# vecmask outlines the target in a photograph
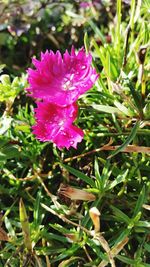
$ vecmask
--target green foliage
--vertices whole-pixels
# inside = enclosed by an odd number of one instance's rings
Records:
[[[26,78],[24,74],[21,78],[15,77],[11,83],[9,75],[3,74],[0,78],[1,83],[0,84],[0,100],[1,102],[6,101],[13,101],[17,95],[18,95],[21,90],[27,86]]]
[[[150,128],[150,94],[149,71],[150,44],[149,1],[137,1],[133,0],[128,4],[121,0],[115,1],[93,1],[91,8],[79,6],[79,1],[35,1],[24,1],[2,1],[2,9],[0,31],[0,47],[2,54],[0,61],[0,117],[0,206],[2,213],[0,227],[0,266],[14,267],[21,266],[53,266],[72,266],[114,266],[113,260],[117,266],[149,266],[149,257],[150,247],[149,243],[150,227],[149,212],[150,178]],[[79,110],[78,123],[85,132],[84,140],[78,146],[78,150],[73,149],[60,151],[50,142],[40,143],[32,133],[32,126],[34,122],[34,110],[35,104],[25,93],[24,89],[28,86],[25,71],[30,62],[31,56],[39,54],[41,50],[50,49],[63,51],[74,43],[77,48],[83,45],[84,40],[86,52],[91,51],[93,58],[93,65],[101,75],[94,87],[79,99]],[[89,193],[94,195],[93,201],[72,200],[73,188],[83,190],[84,194]],[[94,231],[95,225],[90,213],[93,206],[100,211],[100,233]]]

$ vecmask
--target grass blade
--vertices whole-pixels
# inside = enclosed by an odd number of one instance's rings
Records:
[[[30,237],[30,229],[27,215],[25,207],[23,202],[21,198],[19,204],[20,220],[22,228],[22,230],[24,237],[24,243],[26,247],[29,250],[27,251],[32,251],[32,245]]]
[[[92,107],[97,110],[103,112],[111,114],[113,113],[121,115],[122,114],[120,110],[118,108],[111,106],[101,105],[93,104]]]
[[[123,144],[113,152],[112,153],[108,158],[109,159],[116,155],[124,149],[125,149],[126,146],[130,144],[136,135],[137,131],[139,127],[140,122],[138,121],[137,121],[132,130],[130,134]]]
[[[146,198],[145,193],[145,187],[144,185],[140,193],[135,207],[133,217],[135,217],[141,209],[143,204],[144,204],[145,196]]]
[[[61,163],[62,167],[63,167],[72,174],[79,178],[85,182],[90,185],[90,186],[95,188],[95,182],[92,180],[93,179],[87,176],[83,173],[69,166],[62,164]]]

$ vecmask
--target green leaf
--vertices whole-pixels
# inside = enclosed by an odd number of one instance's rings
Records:
[[[96,51],[97,58],[98,57],[99,57],[104,68],[106,68],[105,65],[106,67],[105,60],[105,50],[102,46],[102,48],[99,48],[99,47],[95,40],[93,39],[92,38],[92,43]]]
[[[91,178],[87,176],[83,173],[69,166],[62,164],[60,165],[63,167],[72,174],[79,178],[85,182],[90,185],[90,186],[95,188],[95,183],[92,178]]]
[[[90,45],[88,36],[87,31],[84,36],[84,44],[86,52],[87,54],[89,51]]]
[[[72,266],[72,263],[78,260],[78,261],[82,259],[82,257],[71,257],[70,259],[62,261],[58,266],[59,267],[67,267]]]
[[[145,187],[144,185],[140,193],[137,201],[136,204],[133,215],[133,217],[135,217],[141,209],[143,204],[144,204],[146,196],[145,193]]]
[[[92,104],[91,106],[95,109],[102,112],[109,113],[110,114],[115,113],[119,115],[123,114],[122,113],[118,108],[111,106],[104,105]]]
[[[131,230],[140,219],[142,214],[140,211],[136,214],[136,216],[131,218],[130,224],[128,226],[129,230],[131,227]]]
[[[3,137],[0,136],[0,148],[1,148],[7,144],[8,140],[3,138]]]
[[[124,231],[123,229],[120,235],[115,241],[114,246],[115,246],[119,243],[123,241],[126,237],[128,237],[131,231],[131,229],[125,229]]]
[[[5,134],[10,127],[11,126],[11,122],[14,120],[10,117],[4,117],[0,118],[0,135],[1,135]]]
[[[42,217],[41,219],[40,212],[40,205],[41,195],[41,191],[38,191],[37,196],[35,201],[34,210],[33,216],[34,218],[34,222],[33,222],[35,230],[37,227],[38,229],[38,227],[41,223]]]
[[[78,244],[72,244],[74,245],[70,246],[70,248],[65,250],[62,254],[58,255],[57,258],[56,258],[52,260],[51,259],[51,263],[53,263],[63,259],[71,255],[75,255],[75,253],[80,247],[80,245]]]
[[[134,87],[129,79],[127,79],[127,86],[128,86],[130,90],[135,103],[137,108],[139,111],[141,116],[143,116],[142,101],[139,94],[138,93],[134,88]]]
[[[132,117],[133,115],[125,106],[116,100],[115,99],[114,104],[118,109],[119,110],[127,116]]]
[[[0,76],[1,83],[0,84],[0,101],[9,101],[13,102],[15,98],[19,93],[21,90],[27,86],[27,83],[25,75],[21,75],[23,76],[19,78],[17,77],[15,77],[11,84],[10,79],[10,77],[8,75],[4,74]]]
[[[116,42],[115,42],[117,46],[116,48],[118,56],[118,61],[120,56],[121,40],[121,14],[122,16],[121,11],[121,2],[122,2],[121,0],[117,0],[117,18],[116,22],[117,22],[116,28],[116,32],[115,36],[116,38]]]
[[[43,232],[42,235],[42,237],[44,237],[48,240],[56,240],[63,243],[68,243],[68,239],[66,237],[51,233]]]
[[[41,246],[43,247],[37,247],[36,245],[36,251],[37,255],[55,255],[56,257],[56,254],[63,253],[63,251],[67,250],[65,248],[61,248],[57,247],[57,251],[55,246],[53,247],[49,247],[48,246],[46,247]]]
[[[136,263],[136,261],[127,257],[120,255],[118,255],[115,257],[124,263],[130,264],[130,265],[134,266]]]
[[[108,185],[107,190],[109,190],[113,188],[118,184],[125,181],[128,174],[129,173],[129,169],[126,170],[121,173],[123,174],[119,174],[115,179],[115,180]]]
[[[22,200],[23,199],[20,199],[19,206],[20,222],[21,222],[22,230],[24,237],[24,241],[25,247],[29,250],[27,251],[32,251],[32,245],[30,237],[30,228],[27,215],[26,210],[26,209]]]
[[[104,67],[105,65],[105,70],[107,73],[107,77],[112,80],[116,80],[118,76],[118,72],[114,62],[112,53],[113,51],[111,52],[109,48],[106,48],[106,56],[105,63]],[[109,80],[108,83],[110,84]]]
[[[102,180],[101,182],[101,176],[99,170],[99,166],[97,158],[95,158],[94,167],[96,180],[98,184],[98,186],[100,186],[101,191],[102,189],[102,182],[101,184]]]
[[[147,250],[150,254],[150,244],[146,243],[144,245],[145,250]]]
[[[8,231],[10,236],[12,237],[10,238],[16,239],[16,235],[11,223],[11,222],[6,216],[5,219],[5,225]]]
[[[110,161],[108,160],[106,160],[106,162],[103,168],[101,176],[101,185],[102,193],[104,193],[107,189],[106,190],[107,184],[107,182],[112,172],[112,170],[109,170],[110,166]]]
[[[124,148],[132,142],[135,137],[140,124],[140,123],[141,122],[137,121],[132,130],[130,134],[123,144],[121,146],[111,153],[111,155],[107,158],[109,159],[116,155],[120,152],[124,150]]]
[[[0,159],[5,159],[18,158],[20,156],[19,147],[20,146],[14,145],[8,145],[6,146],[1,149],[0,155]]]
[[[32,131],[30,130],[31,128],[29,125],[25,124],[23,125],[15,125],[15,127],[16,131],[20,131],[25,133],[29,133]]]
[[[128,225],[131,221],[131,220],[127,215],[117,208],[113,206],[111,206],[112,209],[114,213],[118,220],[119,217],[119,221],[120,220],[124,222]]]
[[[101,31],[100,30],[92,20],[88,20],[88,22],[91,27],[95,33],[99,36],[102,43],[104,44],[105,42],[105,38]]]
[[[150,228],[150,222],[146,221],[139,221],[135,223],[135,226],[139,227],[143,227]]]
[[[89,238],[87,238],[87,243],[89,247],[91,247],[92,250],[96,253],[97,257],[101,259],[102,260],[107,260],[107,256],[103,253],[102,252],[98,243],[97,245],[96,243],[93,239]]]

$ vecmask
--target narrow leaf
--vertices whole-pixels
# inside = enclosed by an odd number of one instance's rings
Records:
[[[112,209],[116,217],[120,219],[120,220],[124,222],[128,225],[131,221],[131,219],[123,212],[117,208],[113,206],[111,206]]]
[[[26,247],[29,251],[32,251],[32,246],[30,236],[30,231],[28,219],[25,207],[23,202],[21,198],[19,204],[20,220],[22,228],[23,236],[24,234],[24,243]]]
[[[109,159],[116,155],[120,152],[124,150],[126,147],[126,146],[130,144],[136,135],[137,131],[139,127],[140,122],[138,121],[137,121],[132,130],[130,134],[123,144],[113,152],[112,153],[108,158]]]
[[[134,87],[130,81],[128,80],[127,84],[130,90],[135,103],[138,110],[139,110],[141,117],[143,115],[142,104],[142,102],[140,97],[138,93],[134,88]]]
[[[61,163],[62,167],[63,167],[72,174],[79,178],[85,182],[90,185],[90,186],[95,188],[95,182],[92,180],[93,179],[87,176],[81,172],[69,166],[62,164]]]
[[[129,171],[129,169],[126,170],[121,174],[118,175],[114,181],[110,183],[107,189],[109,190],[113,188],[118,184],[125,181],[126,178]]]
[[[135,207],[133,217],[135,217],[141,209],[143,204],[144,204],[145,198],[146,197],[145,194],[145,187],[144,185],[140,193]]]
[[[104,44],[105,42],[105,38],[101,31],[100,30],[92,20],[88,20],[88,22],[91,27],[95,33],[99,36],[102,43]]]
[[[84,43],[85,49],[88,54],[89,50],[90,45],[88,36],[87,31],[84,36]]]
[[[109,114],[115,113],[120,115],[123,113],[117,108],[112,106],[102,105],[93,104],[92,107],[97,110],[102,112],[111,113]]]
[[[41,222],[40,209],[39,211],[40,207],[41,193],[41,192],[40,190],[37,194],[37,195],[35,203],[33,216],[34,218],[34,224],[35,230]]]

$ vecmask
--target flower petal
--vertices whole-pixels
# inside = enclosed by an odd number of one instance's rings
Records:
[[[33,132],[39,140],[44,142],[47,141],[53,141],[57,146],[57,147],[61,149],[61,148],[66,147],[68,150],[71,146],[75,148],[77,147],[77,143],[82,141],[83,137],[84,134],[82,130],[72,124],[76,118],[77,116],[77,107],[78,109],[76,102],[71,105],[64,107],[58,106],[55,104],[48,102],[38,102],[37,104],[37,108],[35,108],[35,111],[36,125],[33,126]]]
[[[33,59],[32,62],[36,69],[28,69],[28,81],[30,86],[26,89],[30,94],[30,96],[47,101],[54,103],[57,105],[64,106],[69,105],[75,102],[79,97],[81,95],[92,87],[96,80],[97,80],[98,76],[94,68],[91,67],[92,58],[90,54],[86,54],[83,47],[80,49],[78,53],[76,53],[74,47],[72,47],[70,55],[67,50],[62,57],[59,51],[56,52],[56,54],[51,51],[49,52],[41,53],[41,60]]]

